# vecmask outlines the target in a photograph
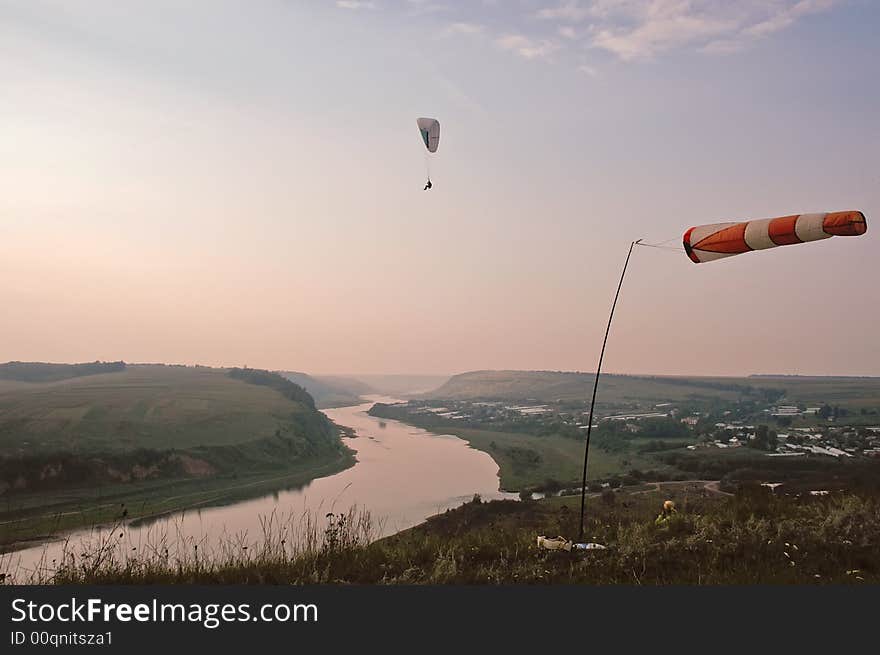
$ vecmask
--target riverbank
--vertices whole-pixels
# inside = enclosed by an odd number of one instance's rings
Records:
[[[271,474],[225,480],[220,489],[179,485],[172,494],[160,488],[154,493],[177,498],[180,504],[172,508],[164,505],[149,513],[149,520],[130,521],[132,514],[122,520],[118,515],[121,503],[105,501],[107,511],[117,512],[99,523],[117,527],[69,532],[69,548],[61,541],[27,548],[0,559],[0,571],[18,569],[31,572],[64,558],[66,550],[86,551],[91,543],[111,538],[122,557],[158,546],[175,548],[198,543],[203,554],[227,541],[231,535],[248,548],[261,548],[266,522],[284,522],[290,534],[300,530],[302,521],[313,521],[319,531],[328,523],[326,514],[354,506],[370,509],[377,528],[376,539],[417,525],[433,514],[461,505],[478,493],[484,500],[516,496],[498,492],[498,467],[488,455],[469,447],[463,440],[449,436],[439,436],[396,421],[375,419],[366,413],[374,401],[391,402],[387,397],[374,397],[357,406],[325,409],[323,414],[345,435],[341,441],[357,463],[345,468],[349,461],[330,461],[327,470],[304,469],[302,478],[280,476],[292,473],[286,468]],[[84,517],[71,515],[68,520],[78,520]]]
[[[453,435],[467,441],[472,448],[486,453],[498,464],[501,489],[508,492],[531,491],[556,491],[562,488],[579,488],[583,470],[584,444],[582,440],[553,435],[536,436],[531,434],[468,428],[448,424],[437,425],[435,416],[407,412],[395,405],[377,404],[370,410],[371,415],[381,418],[400,420],[436,434]],[[590,451],[588,479],[592,480],[603,479],[624,474],[635,468],[666,470],[661,464],[636,452],[611,453],[593,446]]]
[[[61,380],[9,382],[0,393],[0,553],[55,539],[79,529],[151,520],[188,509],[220,506],[307,484],[314,479],[343,471],[355,464],[354,452],[343,444],[340,430],[315,408],[313,398],[301,387],[275,374],[260,370],[152,365],[122,365],[108,372],[86,370],[82,375]],[[40,372],[47,366],[35,365],[26,365]]]
[[[880,557],[875,546],[880,535],[880,498],[845,492],[822,497],[777,496],[765,487],[746,487],[733,497],[713,495],[698,483],[677,483],[654,492],[612,492],[588,499],[585,540],[604,543],[605,551],[549,551],[536,547],[537,535],[577,537],[579,498],[567,497],[524,502],[508,501],[483,502],[479,499],[429,518],[426,522],[388,538],[373,541],[370,516],[356,513],[340,514],[304,548],[294,548],[270,534],[260,549],[242,550],[231,545],[223,558],[203,559],[197,553],[155,554],[124,562],[107,558],[98,566],[80,558],[58,572],[49,582],[107,584],[612,584],[868,584],[880,582]],[[655,518],[662,501],[671,495],[679,509],[671,520],[657,524]]]

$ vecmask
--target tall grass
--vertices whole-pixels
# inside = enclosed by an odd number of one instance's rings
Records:
[[[131,541],[123,524],[67,538],[63,543],[60,555],[49,560],[46,549],[35,566],[28,568],[15,565],[14,552],[6,556],[5,582],[22,584],[129,583],[147,581],[185,583],[225,578],[224,572],[285,570],[296,563],[300,576],[309,565],[330,557],[339,557],[365,547],[381,535],[382,523],[373,519],[369,511],[354,506],[345,511],[317,514],[313,511],[284,515],[274,512],[260,519],[260,534],[253,536],[243,533],[224,534],[210,543],[206,537],[196,538],[183,532],[181,523],[164,524],[158,530],[151,530],[136,542]],[[253,582],[265,582],[264,576],[256,573]]]
[[[623,495],[615,504],[592,499],[588,507],[587,539],[608,545],[607,550],[570,552],[541,550],[535,543],[536,534],[575,536],[579,517],[571,499],[555,498],[539,501],[473,502],[436,516],[420,526],[383,539],[368,511],[354,509],[321,517],[306,513],[294,521],[271,516],[264,520],[261,537],[253,542],[232,534],[209,553],[205,545],[185,540],[158,538],[148,550],[127,554],[109,537],[80,550],[72,549],[51,573],[33,577],[28,582],[122,584],[152,583],[285,584],[335,583],[354,584],[541,584],[574,583],[597,584],[705,584],[880,583],[880,503],[876,496],[839,493],[820,498],[776,497],[765,489],[743,491],[734,498],[678,497],[679,513],[661,526],[653,522],[663,497],[657,494]]]

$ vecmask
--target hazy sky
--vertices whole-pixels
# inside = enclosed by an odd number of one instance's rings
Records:
[[[634,253],[605,360],[608,372],[739,374],[758,372],[880,375],[878,240],[880,209],[880,3],[869,0],[723,0],[461,1],[428,0],[209,2],[0,0],[0,361],[116,359],[295,369],[318,373],[449,373],[486,368],[593,370],[617,278],[631,239],[680,242],[682,231],[696,223],[859,208],[868,216],[869,233],[694,265],[681,253],[641,248]],[[441,148],[432,166],[433,190],[424,193],[424,152],[414,120],[435,115],[442,124]]]

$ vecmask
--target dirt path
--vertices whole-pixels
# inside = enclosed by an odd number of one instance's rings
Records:
[[[704,485],[704,489],[711,494],[715,495],[728,496],[733,496],[734,494],[720,490],[720,481],[709,481]]]
[[[702,485],[702,487],[708,494],[719,496],[732,496],[733,494],[720,490],[720,480],[686,480],[682,481],[650,482],[643,483],[652,486],[652,488],[629,492],[632,495],[651,493],[658,493],[666,489],[671,491],[679,487],[690,485]]]

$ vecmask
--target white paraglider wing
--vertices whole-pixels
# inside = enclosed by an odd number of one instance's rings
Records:
[[[419,118],[417,121],[418,127],[427,150],[432,153],[436,152],[439,145],[440,135],[440,124],[436,119],[430,118]]]

